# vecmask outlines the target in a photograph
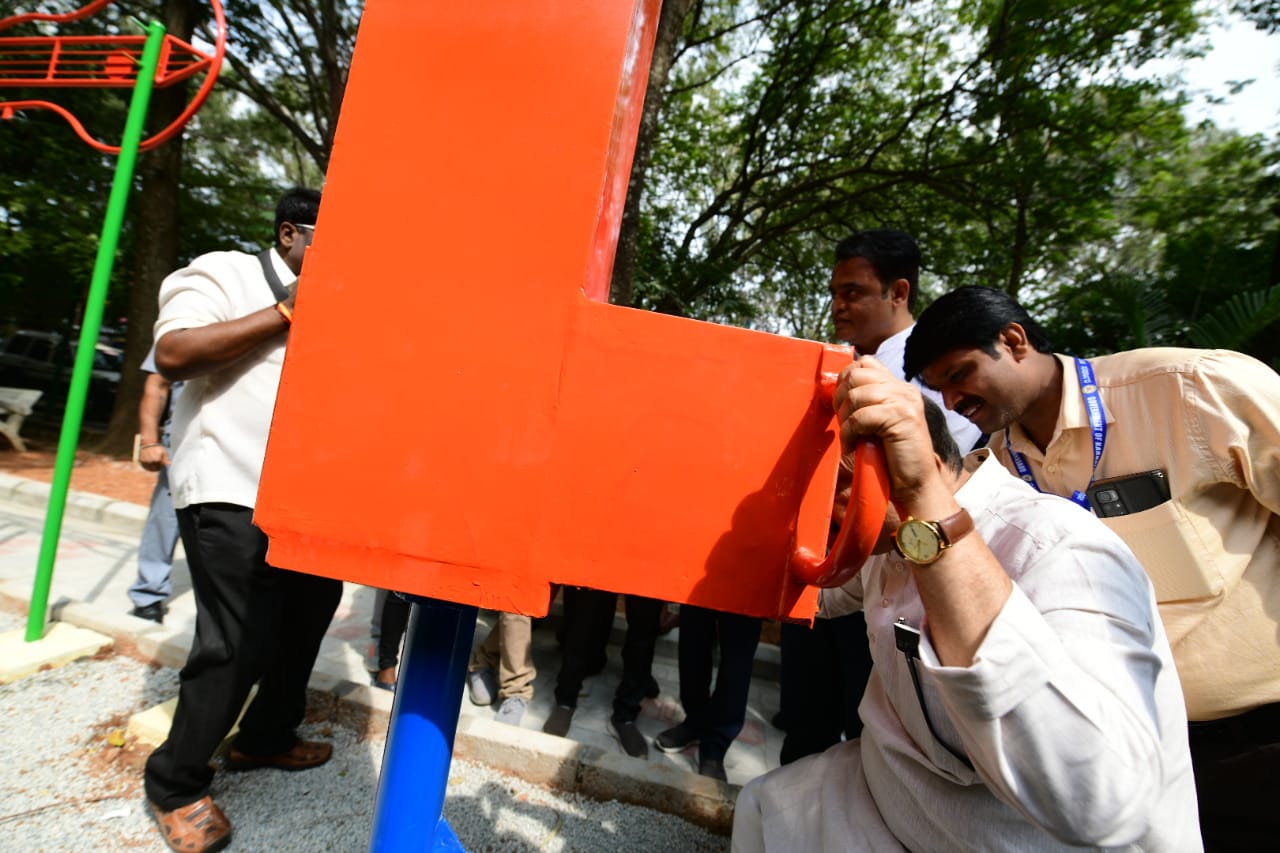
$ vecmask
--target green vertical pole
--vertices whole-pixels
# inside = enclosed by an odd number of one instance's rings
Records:
[[[41,639],[44,631],[48,599],[71,473],[75,457],[100,326],[113,265],[165,32],[164,25],[153,21],[147,26],[147,36],[125,126],[89,292],[83,315],[81,332],[61,430],[39,558],[28,618],[25,640],[30,643]]]

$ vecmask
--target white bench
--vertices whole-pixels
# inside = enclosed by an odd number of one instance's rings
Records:
[[[0,434],[4,435],[18,452],[26,452],[27,448],[19,433],[22,424],[43,392],[39,390],[7,387],[0,387]]]

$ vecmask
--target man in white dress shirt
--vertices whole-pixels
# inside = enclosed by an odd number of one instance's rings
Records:
[[[825,749],[843,739],[858,737],[862,727],[857,711],[871,666],[862,613],[852,613],[841,618],[817,621],[813,627],[791,623],[782,624],[780,648],[782,658],[781,713],[787,733],[779,755],[782,765]],[[912,312],[917,304],[921,252],[915,240],[904,232],[888,228],[853,232],[836,246],[830,289],[832,318],[837,338],[854,346],[860,355],[873,355],[899,379],[904,379],[903,362],[906,341],[915,325]],[[965,417],[947,411],[947,427],[964,453],[976,446],[982,437],[979,429]],[[923,393],[942,406],[941,396],[917,382]],[[847,489],[850,472],[843,471],[839,490]]]
[[[937,408],[873,359],[863,359],[843,372],[835,397],[845,447],[857,436],[881,441],[890,473],[893,507],[880,548],[851,583],[823,594],[823,612],[864,609],[875,667],[862,704],[863,736],[764,775],[745,786],[737,801],[732,848],[739,853],[824,850],[1063,850],[1081,846],[1150,850],[1201,850],[1181,688],[1150,583],[1133,554],[1100,520],[1057,497],[1035,493],[982,450],[962,460]]]
[[[913,314],[918,303],[918,288],[921,253],[915,240],[904,232],[892,229],[871,229],[853,233],[838,244],[831,282],[832,316],[837,338],[854,346],[859,355],[874,355],[896,378],[905,379],[903,360],[907,340],[915,326]],[[976,448],[982,435],[978,427],[960,414],[947,410],[939,393],[916,381],[923,394],[944,410],[949,430],[962,454]]]

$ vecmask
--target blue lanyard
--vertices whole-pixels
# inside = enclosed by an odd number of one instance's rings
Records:
[[[1093,472],[1090,478],[1092,484],[1105,445],[1106,435],[1105,411],[1099,393],[1091,364],[1086,360],[1075,358],[1076,367],[1079,377],[1082,395],[1089,418],[1093,444]],[[1008,429],[1006,429],[1006,448],[1020,477],[1038,491],[1042,491],[1039,486],[1024,455],[1012,449]],[[1076,489],[1069,499],[1087,510],[1091,509],[1089,500],[1084,492]]]

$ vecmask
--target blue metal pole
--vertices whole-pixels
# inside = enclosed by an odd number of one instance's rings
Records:
[[[464,853],[442,814],[467,667],[478,613],[477,607],[414,597],[382,765],[369,850],[374,853]]]

